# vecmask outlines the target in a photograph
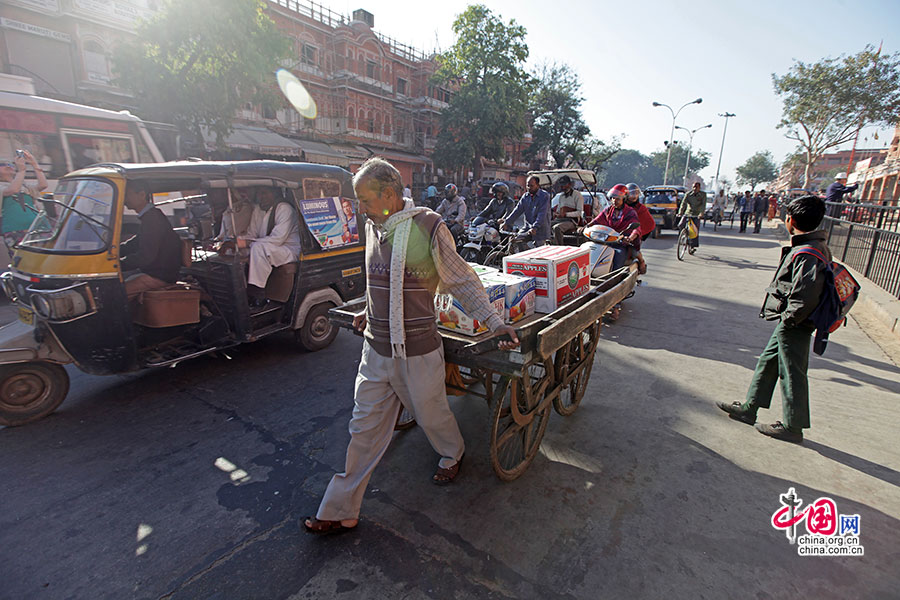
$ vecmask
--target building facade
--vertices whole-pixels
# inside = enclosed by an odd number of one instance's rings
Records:
[[[856,167],[850,175],[850,182],[858,182],[860,186],[859,198],[862,202],[896,206],[900,197],[900,122],[895,127],[894,135],[883,161],[873,164],[869,158],[856,163]]]

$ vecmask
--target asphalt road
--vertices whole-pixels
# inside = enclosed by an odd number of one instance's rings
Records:
[[[645,245],[650,271],[618,322],[604,329],[590,386],[582,406],[568,419],[553,414],[539,456],[521,479],[505,484],[492,475],[488,455],[488,409],[482,401],[467,397],[451,400],[468,446],[460,480],[443,489],[429,483],[437,459],[419,428],[400,433],[371,480],[358,531],[326,539],[301,533],[298,521],[314,512],[329,477],[342,468],[360,340],[343,331],[332,346],[317,354],[296,353],[289,337],[269,339],[216,358],[203,358],[168,369],[97,379],[72,370],[72,392],[56,414],[27,427],[0,430],[0,598],[266,598],[578,598],[665,597],[688,598],[890,598],[900,589],[900,453],[897,442],[900,371],[854,323],[834,335],[826,356],[811,359],[812,424],[803,447],[773,441],[717,412],[713,400],[742,398],[757,356],[772,328],[755,316],[777,261],[778,243],[771,230],[742,236],[727,228],[715,235],[705,229],[701,252],[682,263],[675,261],[672,235]],[[840,514],[859,514],[863,557],[803,557],[769,521],[790,486],[807,505],[820,496],[832,497]],[[770,422],[781,417],[777,391],[772,410],[759,413]]]

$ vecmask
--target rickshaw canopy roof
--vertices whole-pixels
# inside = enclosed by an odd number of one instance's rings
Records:
[[[562,175],[567,175],[573,180],[580,180],[587,186],[597,184],[596,174],[592,171],[584,169],[560,169],[558,170],[530,171],[527,175],[528,179],[532,176],[538,176],[540,185],[554,185]]]
[[[342,180],[349,180],[351,174],[343,168],[328,165],[261,160],[247,161],[197,161],[187,160],[158,163],[100,163],[69,173],[66,178],[91,176],[96,177],[122,177],[129,181],[141,181],[149,183],[152,192],[173,191],[188,186],[197,188],[240,187],[266,185],[280,185],[288,187],[297,187],[303,178],[318,177]]]

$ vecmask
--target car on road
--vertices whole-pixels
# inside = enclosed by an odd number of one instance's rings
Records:
[[[677,223],[674,216],[685,193],[685,188],[681,186],[653,185],[643,189],[644,198],[643,203],[647,206],[657,225],[653,238],[661,235],[663,229],[677,229]]]

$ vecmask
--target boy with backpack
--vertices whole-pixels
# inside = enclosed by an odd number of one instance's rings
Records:
[[[795,199],[787,205],[786,227],[791,236],[791,245],[782,249],[782,257],[773,281],[768,288],[760,317],[778,321],[769,341],[759,358],[744,402],[725,403],[720,401],[715,404],[733,419],[752,425],[756,422],[758,408],[769,408],[776,383],[780,378],[784,420],[770,425],[756,424],[757,431],[773,438],[794,443],[802,443],[803,437],[802,430],[810,427],[808,381],[807,374],[811,336],[818,326],[813,317],[823,298],[830,296],[832,290],[826,290],[827,277],[831,262],[831,254],[827,246],[827,233],[818,229],[827,208],[820,198],[809,195]]]

